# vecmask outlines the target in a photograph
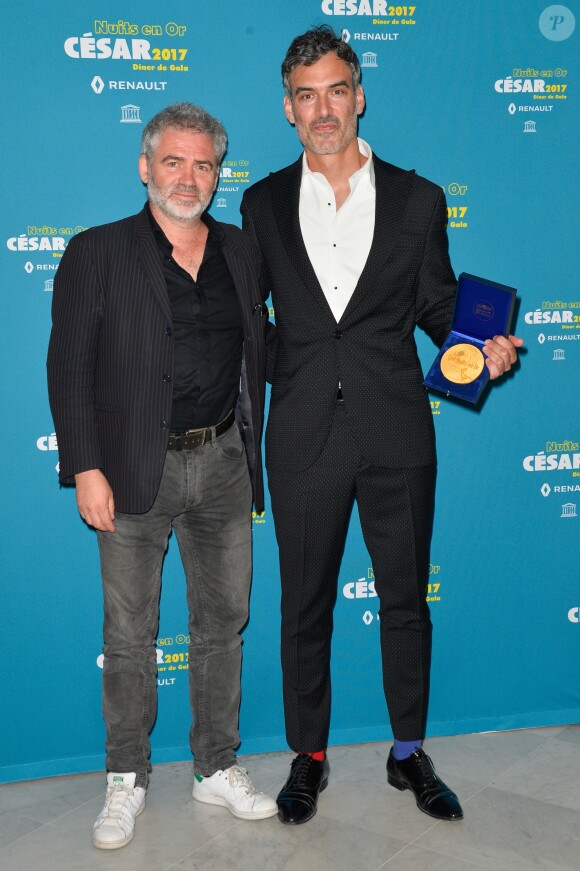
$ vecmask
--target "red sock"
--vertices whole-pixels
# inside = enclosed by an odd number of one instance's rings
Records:
[[[314,752],[300,751],[303,753],[312,757],[316,761],[323,762],[326,757],[326,750],[322,750],[320,751]]]

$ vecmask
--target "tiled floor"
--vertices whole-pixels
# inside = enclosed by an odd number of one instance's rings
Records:
[[[464,822],[438,823],[418,811],[410,792],[400,793],[387,785],[385,772],[386,744],[372,744],[331,748],[331,781],[320,798],[318,815],[309,823],[299,827],[282,826],[276,818],[257,822],[239,822],[226,810],[196,803],[191,798],[192,775],[190,763],[156,766],[148,791],[146,812],[138,819],[134,842],[119,851],[98,851],[91,846],[91,826],[103,802],[103,774],[80,775],[0,786],[0,868],[4,871],[84,871],[113,868],[117,871],[172,871],[190,869],[209,871],[454,871],[482,868],[509,871],[580,869],[580,725],[432,739],[425,745],[440,774],[459,794],[465,810]],[[291,756],[290,752],[242,758],[258,788],[275,794],[286,776]]]

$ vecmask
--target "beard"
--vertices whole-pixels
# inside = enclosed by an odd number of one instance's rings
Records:
[[[173,220],[185,223],[189,223],[198,219],[208,206],[213,196],[213,192],[207,195],[203,195],[199,188],[194,185],[183,185],[177,184],[164,189],[157,187],[154,182],[150,179],[147,185],[148,199],[155,204],[165,216]],[[197,203],[186,202],[179,204],[172,195],[178,193],[197,196]]]
[[[298,135],[303,145],[313,153],[322,155],[336,153],[344,149],[357,135],[358,116],[355,110],[352,116],[347,117],[342,125],[338,117],[330,115],[318,117],[307,125],[296,124]],[[315,130],[316,125],[334,123],[337,129],[326,133],[320,133]]]

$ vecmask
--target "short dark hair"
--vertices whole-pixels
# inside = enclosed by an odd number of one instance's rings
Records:
[[[157,146],[161,134],[167,129],[189,129],[208,136],[212,141],[215,150],[218,163],[220,163],[225,153],[227,146],[227,134],[222,124],[201,107],[187,102],[177,102],[168,106],[155,115],[144,128],[141,143],[141,150],[149,162]]]
[[[283,85],[287,95],[291,98],[292,93],[289,81],[289,75],[296,67],[302,65],[309,66],[315,63],[322,57],[332,52],[349,65],[352,73],[353,89],[356,90],[360,84],[361,78],[360,64],[357,55],[349,45],[337,36],[333,28],[325,24],[314,28],[295,38],[289,47],[281,67]]]

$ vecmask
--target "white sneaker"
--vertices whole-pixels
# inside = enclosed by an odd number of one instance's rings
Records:
[[[136,773],[120,773],[108,772],[107,777],[107,792],[104,806],[93,827],[93,846],[102,849],[115,849],[123,847],[133,839],[136,817],[144,810],[146,790],[140,787],[135,787]]]
[[[202,777],[196,773],[192,795],[194,799],[205,803],[227,807],[233,815],[241,819],[256,820],[272,817],[277,813],[277,804],[273,798],[256,790],[245,769],[235,765],[225,770],[219,770],[209,777]]]

